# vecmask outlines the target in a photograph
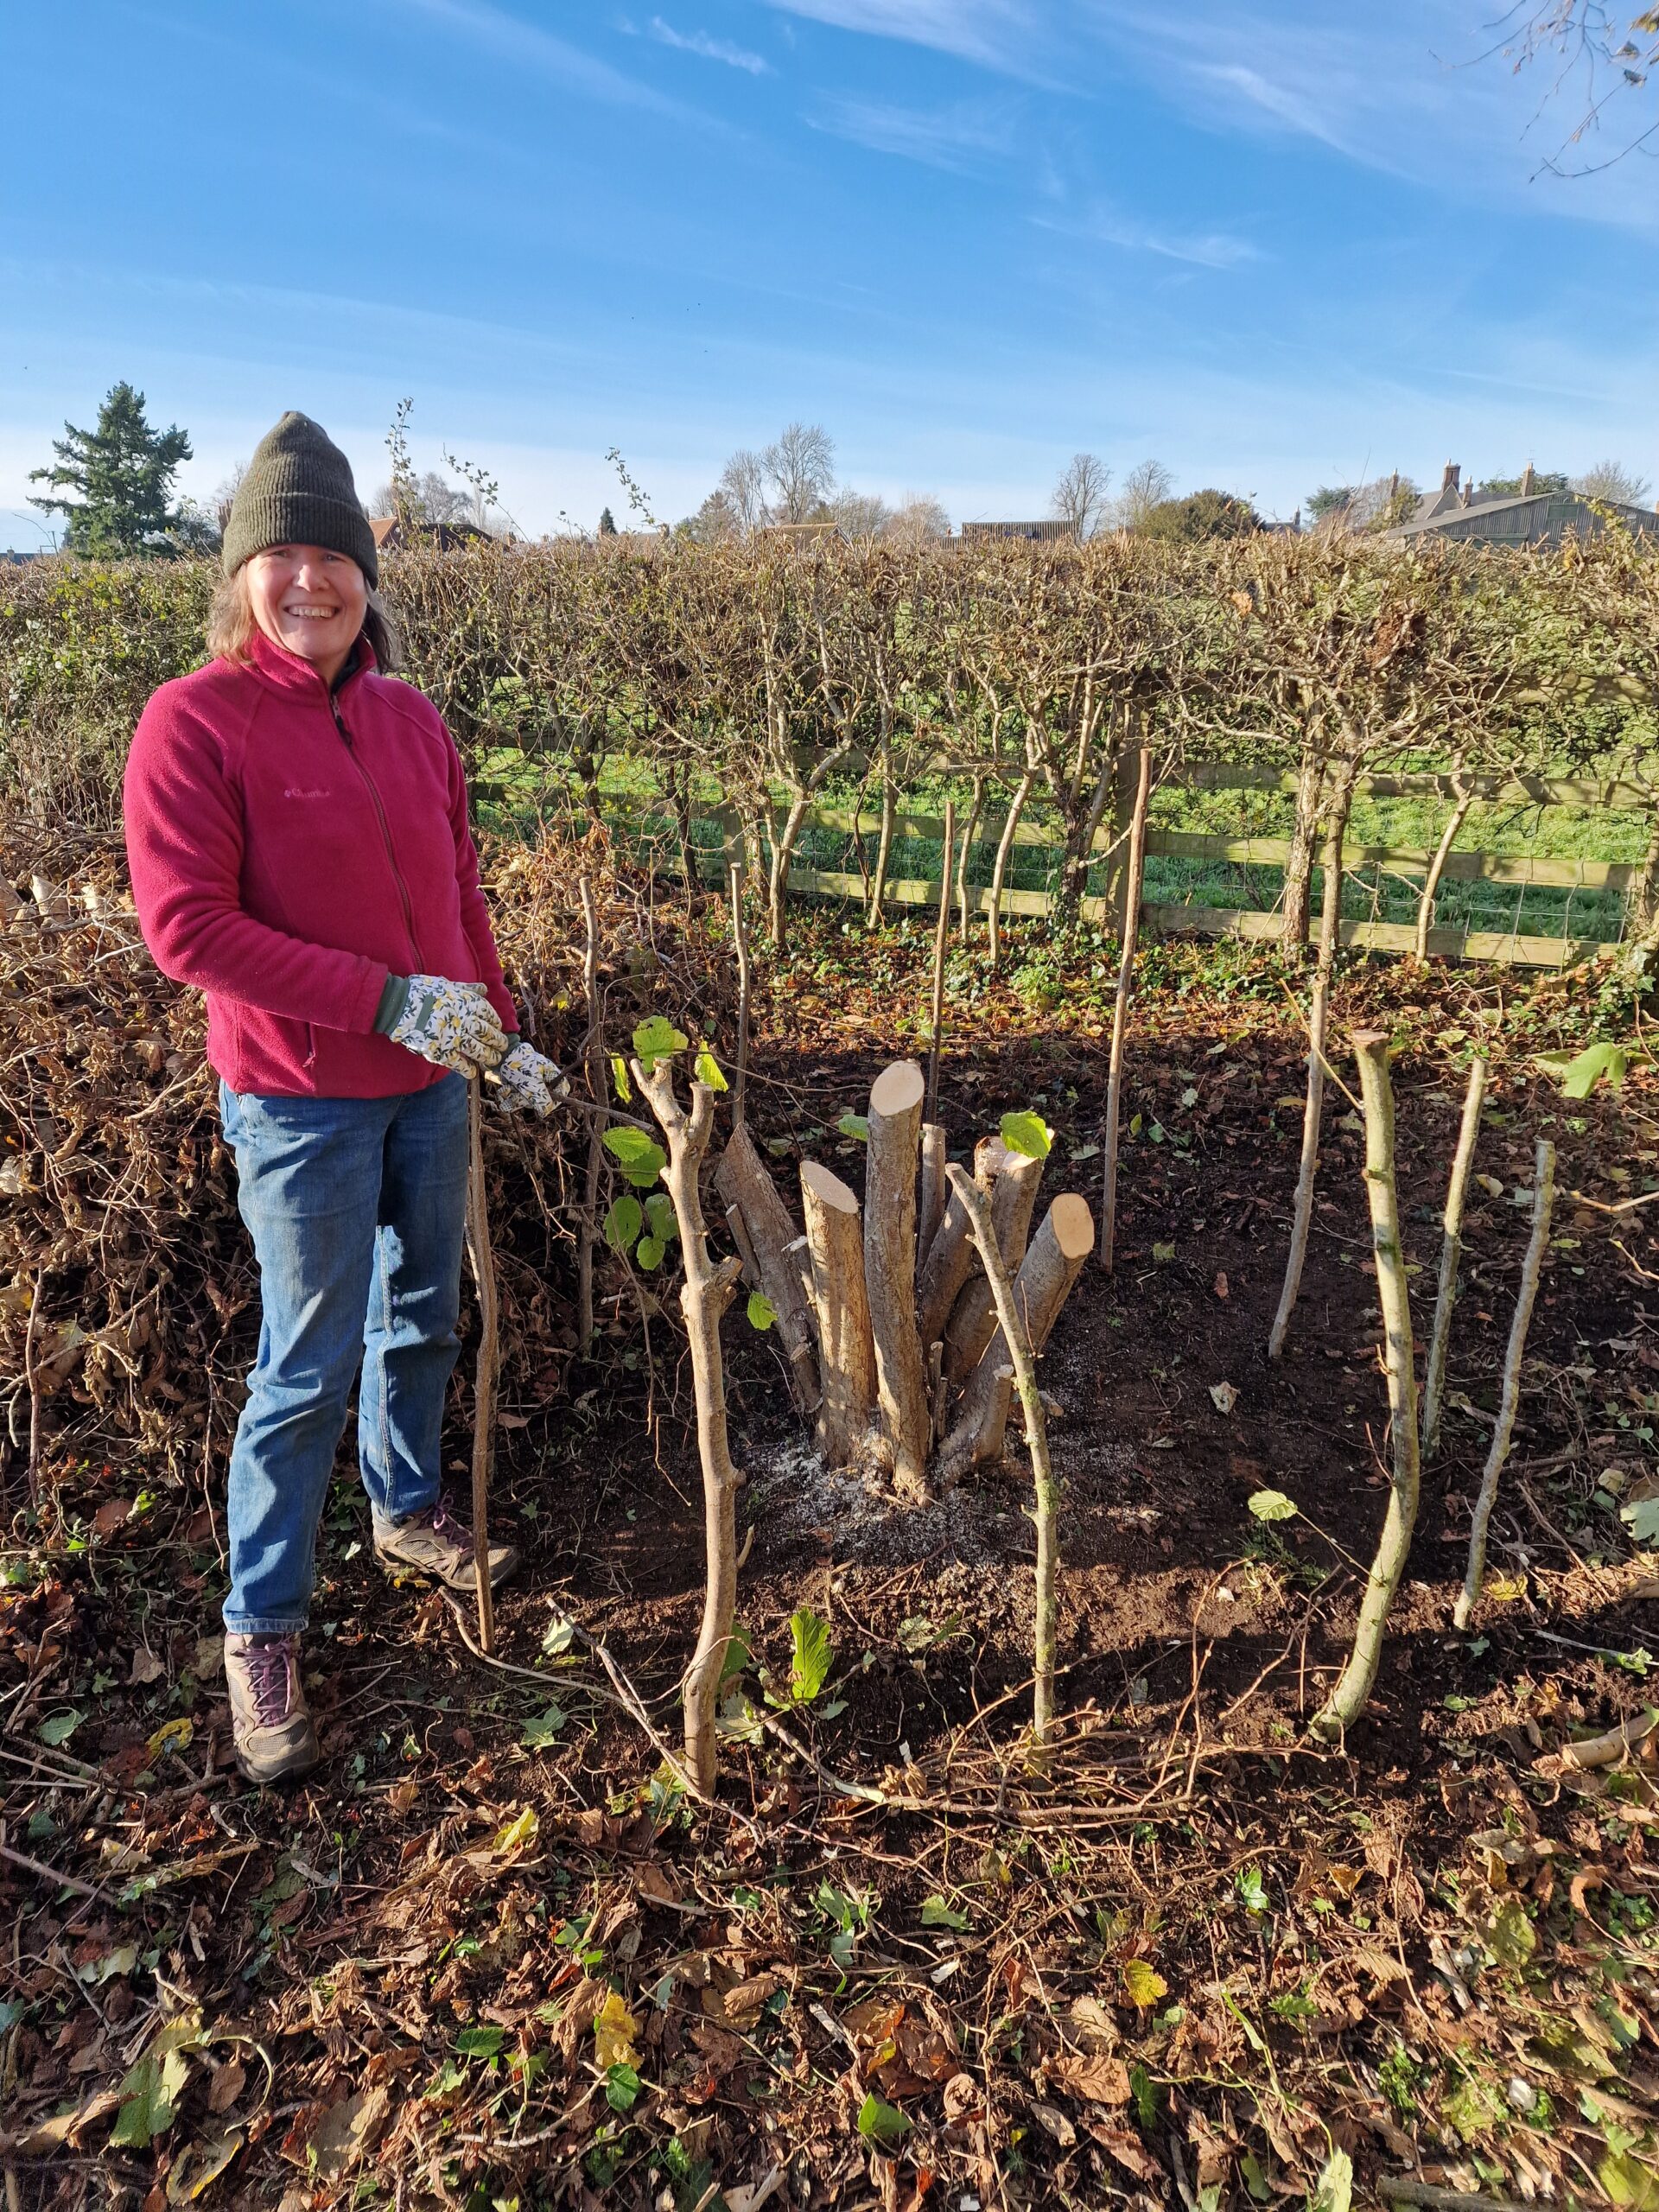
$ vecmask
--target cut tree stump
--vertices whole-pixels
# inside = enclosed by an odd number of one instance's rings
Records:
[[[807,1249],[817,1320],[822,1393],[817,1437],[824,1465],[833,1469],[857,1465],[868,1442],[876,1405],[876,1367],[864,1272],[864,1242],[859,1201],[850,1188],[822,1163],[809,1160],[802,1164],[800,1174]]]
[[[943,1338],[955,1303],[976,1265],[967,1211],[953,1192],[947,1202],[922,1268],[918,1296],[920,1341],[927,1346]],[[982,1138],[976,1148],[974,1181],[982,1192],[989,1192],[1006,1152],[1000,1137]]]
[[[1077,1194],[1057,1196],[1025,1255],[1014,1288],[1033,1356],[1040,1355],[1066,1298],[1094,1245],[1095,1224],[1087,1202]],[[1001,1456],[1014,1389],[1014,1371],[1009,1351],[1000,1327],[967,1382],[953,1427],[940,1454],[939,1478],[946,1484],[958,1479],[974,1466],[994,1463]]]
[[[817,1409],[819,1394],[810,1321],[798,1266],[787,1252],[798,1233],[744,1125],[733,1131],[715,1171],[714,1182],[725,1209],[739,1212],[760,1280],[759,1287],[774,1310],[780,1344],[785,1355],[791,1396],[798,1414],[809,1418]]]
[[[925,1497],[931,1434],[922,1344],[916,1324],[916,1189],[925,1078],[915,1061],[892,1064],[876,1078],[869,1099],[864,1229],[864,1271],[875,1357],[879,1427],[900,1494]]]
[[[1046,1161],[1001,1148],[990,1192],[991,1221],[1000,1252],[1012,1278],[1017,1275],[1027,1252],[1031,1223]],[[977,1364],[997,1327],[993,1289],[982,1271],[971,1276],[956,1300],[946,1329],[944,1369],[948,1381],[962,1382]]]
[[[918,1234],[918,1268],[923,1268],[945,1208],[946,1132],[941,1124],[925,1122],[921,1134],[922,1156]]]

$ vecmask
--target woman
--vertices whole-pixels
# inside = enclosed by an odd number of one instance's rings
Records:
[[[305,415],[289,412],[261,443],[234,497],[205,666],[156,691],[138,723],[125,777],[125,826],[133,890],[146,941],[163,972],[207,994],[207,1048],[261,1277],[262,1331],[228,1471],[230,1574],[225,1652],[238,1764],[259,1783],[306,1771],[319,1756],[299,1671],[321,1514],[359,1363],[359,1457],[378,1559],[466,1590],[474,1583],[471,1535],[449,1517],[440,1496],[442,1413],[454,1359],[467,1166],[467,1077],[488,1071],[494,1101],[544,1115],[567,1087],[557,1068],[521,1040],[481,894],[460,757],[439,714],[418,692],[385,677],[389,632],[370,592],[378,581],[377,550],[345,456]],[[489,1554],[493,1582],[518,1563],[504,1546]]]

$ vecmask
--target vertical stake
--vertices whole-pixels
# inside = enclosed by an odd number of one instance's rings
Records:
[[[732,1097],[733,1128],[741,1128],[745,1123],[747,1077],[749,1052],[751,969],[744,901],[744,868],[741,861],[732,861],[729,872],[730,907],[739,978],[737,1057]]]
[[[472,1468],[472,1518],[480,1648],[487,1654],[495,1649],[493,1593],[489,1569],[488,1501],[493,1436],[498,1329],[498,1310],[481,1143],[481,1082],[476,1076],[468,1081],[468,1137],[467,1240],[480,1311],[480,1338],[476,1366]]]
[[[948,940],[952,888],[952,867],[955,848],[955,802],[948,797],[945,803],[940,892],[933,959],[931,1015],[931,1038],[924,1122],[936,1122],[944,1013],[945,953]]]

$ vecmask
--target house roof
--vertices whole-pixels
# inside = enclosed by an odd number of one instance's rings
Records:
[[[1659,513],[1622,502],[1593,502],[1574,493],[1542,492],[1518,494],[1473,494],[1465,505],[1455,493],[1441,493],[1421,501],[1411,518],[1384,535],[1401,540],[1427,535],[1486,538],[1503,543],[1534,543],[1573,528],[1590,535],[1605,526],[1602,510],[1609,507],[1629,527],[1648,535],[1659,531]]]

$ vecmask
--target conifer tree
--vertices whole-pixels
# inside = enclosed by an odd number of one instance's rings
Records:
[[[35,507],[66,518],[65,548],[81,556],[109,558],[171,554],[193,537],[193,520],[171,503],[179,463],[193,457],[188,435],[175,425],[162,431],[148,424],[144,396],[124,380],[111,390],[100,408],[96,427],[88,432],[66,422],[66,437],[54,442],[56,464],[31,471],[31,480],[44,480],[58,496],[30,499]]]
[[[607,505],[602,511],[597,527],[597,533],[601,536],[617,534],[617,526],[610,509]]]

